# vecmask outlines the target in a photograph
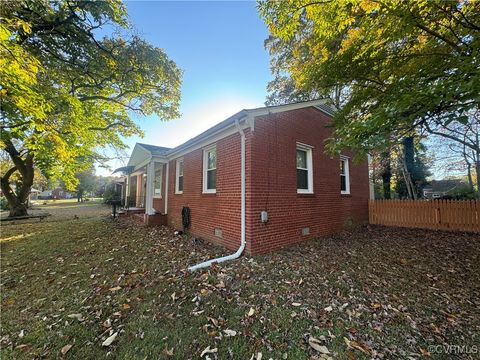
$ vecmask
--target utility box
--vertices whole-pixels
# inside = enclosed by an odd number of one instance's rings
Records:
[[[268,221],[268,212],[266,211],[261,211],[261,222],[263,223],[267,223]]]

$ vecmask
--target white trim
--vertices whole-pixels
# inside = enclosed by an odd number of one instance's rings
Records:
[[[241,229],[240,242],[240,246],[235,253],[225,256],[218,258],[212,259],[189,267],[188,270],[191,272],[201,268],[207,267],[215,263],[219,263],[231,260],[236,259],[241,256],[246,246],[246,155],[245,134],[243,130],[240,126],[237,120],[235,124],[240,134],[241,140],[241,215],[240,213],[241,221]]]
[[[325,105],[327,101],[324,99],[319,100],[314,100],[296,103],[267,107],[260,108],[256,109],[247,109],[248,113],[254,116],[259,116],[266,115],[272,113],[284,112],[304,108],[311,107],[315,107],[316,109],[328,114],[329,116],[333,115],[321,108],[317,108],[318,105]]]
[[[314,194],[313,187],[313,156],[312,152],[313,146],[297,142],[295,150],[295,162],[296,160],[296,151],[299,150],[305,151],[306,153],[307,168],[299,168],[303,170],[307,170],[307,182],[308,189],[299,189],[297,183],[297,193],[302,194]],[[299,169],[296,165],[296,170]]]
[[[269,107],[264,107],[256,109],[244,109],[245,115],[237,120],[241,129],[251,128],[249,129],[254,132],[256,117],[271,114],[295,110],[303,108],[313,107],[331,117],[333,114],[318,106],[324,105],[328,102],[324,99],[315,100],[290,104],[281,105]],[[209,144],[214,143],[221,139],[238,132],[236,129],[236,125],[232,122],[213,133],[204,135],[204,137],[198,139],[194,142],[185,147],[180,145],[173,149],[165,155],[169,159],[173,159],[177,157],[204,147]],[[244,123],[240,126],[240,122]]]
[[[200,139],[194,143],[185,148],[182,148],[177,151],[168,154],[168,159],[174,159],[183,156],[196,150],[205,148],[209,145],[227,137],[239,133],[236,129],[234,124],[231,124],[204,138]],[[242,123],[242,129],[246,129],[251,126],[247,123]],[[241,120],[243,122],[245,118]]]
[[[182,190],[179,190],[179,180],[180,176],[179,169],[180,169],[179,164],[182,163],[182,176],[184,180],[184,159],[182,158],[178,158],[180,159],[176,159],[175,165],[176,163],[175,170],[175,194],[183,194],[184,185],[184,181],[182,184]]]
[[[156,199],[162,199],[162,195],[163,179],[163,163],[156,162],[154,161],[154,170],[153,189],[153,198]],[[159,187],[160,185],[160,194],[158,195],[155,194],[155,190],[156,190],[155,186],[156,172],[158,170],[160,171],[160,182]],[[160,165],[162,166],[157,169],[155,169],[155,165],[158,164],[162,164]]]
[[[132,151],[132,153],[127,164],[127,166],[135,166],[135,169],[138,169],[138,165],[134,165],[133,162],[136,161],[143,159],[141,164],[145,165],[149,161],[151,157],[151,153],[137,143],[136,143]],[[141,156],[142,153],[145,156]],[[140,159],[137,158],[140,156]]]
[[[340,162],[344,162],[345,164],[345,175],[344,173],[345,178],[346,190],[341,190],[341,194],[343,195],[347,195],[351,193],[350,185],[350,181],[349,162],[349,157],[341,155],[340,158]],[[344,175],[341,172],[340,176]]]
[[[202,189],[202,193],[216,193],[216,182],[215,185],[215,189],[208,189],[207,186],[207,172],[213,170],[217,171],[217,155],[216,144],[213,144],[203,149],[203,163],[202,170],[203,174]],[[208,153],[212,151],[213,149],[215,152],[215,168],[213,169],[209,169],[207,168],[208,164]]]
[[[146,175],[146,183],[145,206],[145,213],[148,215],[153,215],[155,214],[155,210],[153,206],[153,191],[154,185],[153,187],[154,179],[154,162],[149,162],[147,165],[146,174],[143,175],[144,176]],[[142,180],[143,182],[143,177]]]
[[[165,186],[165,199],[164,203],[165,207],[164,212],[166,214],[168,213],[168,209],[169,187],[169,162],[167,162],[166,165],[166,172],[165,179],[166,177]]]

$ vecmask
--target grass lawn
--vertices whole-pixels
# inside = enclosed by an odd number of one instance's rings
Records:
[[[199,359],[203,351],[203,359],[274,359],[359,359],[382,358],[388,359],[428,357],[432,359],[478,358],[479,354],[466,354],[480,347],[480,240],[478,235],[376,227],[366,228],[306,243],[272,254],[244,258],[191,274],[187,273],[186,266],[226,252],[222,249],[206,244],[195,244],[165,228],[149,228],[123,221],[114,222],[107,216],[109,209],[98,203],[53,205],[47,210],[54,215],[41,222],[1,223],[1,359],[72,358],[162,359]],[[453,348],[428,347],[443,344],[465,346],[463,354]]]

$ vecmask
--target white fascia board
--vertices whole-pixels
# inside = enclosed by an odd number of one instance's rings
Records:
[[[255,117],[269,114],[289,111],[303,108],[320,106],[321,105],[326,105],[327,100],[323,99],[315,100],[297,103],[292,104],[288,104],[261,108],[257,109],[247,110],[250,115]],[[317,109],[326,113],[331,116],[333,114],[327,113],[324,109],[318,108]]]
[[[234,134],[238,133],[234,123],[232,123],[224,128],[202,139],[200,139],[196,142],[187,147],[174,152],[169,153],[167,157],[171,160],[184,156],[186,154],[196,150],[204,148],[224,138]],[[251,126],[245,122],[246,118],[243,118],[239,121],[243,122],[242,126],[243,130]]]
[[[137,168],[137,164],[141,162],[143,163],[144,158],[145,159],[150,159],[152,154],[137,143],[135,145],[128,162],[127,166],[135,166],[135,168]]]
[[[135,172],[140,169],[147,165],[151,160],[151,156],[147,159],[146,159],[140,163],[135,166],[134,171]]]
[[[151,160],[158,163],[166,164],[168,162],[168,158],[165,156],[163,156],[155,155],[151,157]]]
[[[256,117],[276,113],[284,112],[309,107],[314,107],[332,117],[332,114],[321,108],[315,107],[317,106],[326,104],[327,100],[323,99],[320,100],[315,100],[291,104],[281,105],[270,107],[265,107],[256,109],[246,110],[245,109],[246,115],[239,120],[243,129],[250,127],[250,131],[254,131]],[[180,157],[187,153],[204,147],[232,134],[238,132],[233,122],[214,133],[210,134],[188,146],[180,149],[169,152],[166,157],[170,160]]]

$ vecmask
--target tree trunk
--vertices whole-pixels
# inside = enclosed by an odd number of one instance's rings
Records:
[[[403,155],[404,163],[403,161],[404,167],[404,175],[408,192],[411,199],[417,199],[417,188],[415,184],[414,176],[415,172],[415,160],[414,156],[415,152],[414,147],[414,138],[410,136],[403,138],[404,157]]]
[[[391,180],[392,174],[391,170],[390,151],[386,151],[381,154],[381,161],[383,169],[382,174],[383,191],[385,200],[386,199],[391,199]]]
[[[28,199],[33,183],[34,176],[33,157],[32,153],[27,153],[24,158],[21,157],[11,140],[7,139],[4,141],[5,145],[4,150],[9,154],[14,164],[14,166],[5,173],[0,179],[0,185],[2,192],[8,201],[9,209],[9,217],[25,216],[28,215],[27,210],[27,205]],[[16,184],[15,192],[11,186],[11,176],[18,171],[20,175],[20,179]]]

